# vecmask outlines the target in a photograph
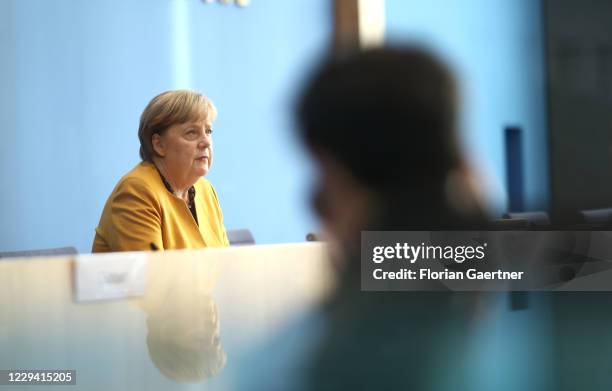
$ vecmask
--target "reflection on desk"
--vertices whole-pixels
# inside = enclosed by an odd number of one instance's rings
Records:
[[[145,296],[118,300],[75,303],[72,280],[74,259],[69,257],[19,260],[0,264],[0,369],[76,369],[78,386],[65,386],[68,390],[82,389],[145,390],[191,389],[233,390],[239,382],[235,377],[240,371],[241,358],[256,350],[263,341],[272,339],[288,324],[313,308],[331,289],[331,277],[325,245],[318,243],[297,244],[151,253],[147,255]],[[21,390],[31,389],[26,386],[17,386]]]
[[[151,359],[160,372],[173,380],[187,382],[196,382],[216,375],[226,362],[226,354],[221,347],[219,335],[219,320],[217,306],[211,295],[217,273],[216,262],[197,262],[191,273],[186,273],[180,268],[176,267],[176,262],[168,261],[165,257],[149,263],[146,295],[140,303],[147,314],[147,345]]]

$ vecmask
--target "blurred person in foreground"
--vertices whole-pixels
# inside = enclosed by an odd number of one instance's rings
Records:
[[[314,197],[315,210],[323,221],[329,240],[341,250],[337,289],[323,309],[325,324],[304,372],[306,389],[469,389],[469,382],[463,374],[471,320],[476,301],[476,294],[460,294],[448,292],[362,292],[360,284],[360,233],[365,230],[459,230],[483,227],[485,218],[467,166],[461,156],[456,133],[457,111],[457,92],[453,78],[444,65],[423,50],[407,48],[381,48],[329,59],[320,66],[306,85],[298,102],[297,117],[300,135],[318,167],[318,179]]]
[[[215,247],[229,246],[223,222],[223,217],[216,192],[210,182],[203,178],[210,170],[213,160],[212,126],[218,112],[210,99],[195,91],[178,90],[164,92],[151,100],[141,115],[138,133],[142,162],[121,178],[106,202],[94,239],[92,252],[134,251]]]

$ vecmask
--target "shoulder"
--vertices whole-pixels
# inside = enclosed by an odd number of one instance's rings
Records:
[[[195,184],[196,192],[196,196],[208,204],[218,209],[220,205],[216,190],[210,181],[204,178],[200,178]]]
[[[155,180],[159,180],[159,175],[156,168],[152,163],[144,162],[140,162],[122,177],[120,181],[130,181],[134,182],[138,181],[145,182],[154,182]]]
[[[163,185],[157,171],[153,165],[149,163],[141,162],[135,166],[132,170],[127,173],[119,180],[113,193],[115,196],[119,196],[123,194],[137,194],[144,197],[149,196],[154,196],[164,190]]]
[[[201,192],[205,194],[209,194],[212,196],[217,197],[216,192],[211,182],[203,177],[199,179],[198,180],[195,185],[196,189],[197,192]]]

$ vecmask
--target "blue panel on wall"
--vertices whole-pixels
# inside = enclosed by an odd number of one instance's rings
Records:
[[[524,210],[523,187],[524,182],[523,175],[523,157],[522,134],[521,129],[517,127],[507,127],[505,130],[505,139],[506,173],[508,196],[508,212],[520,212]]]

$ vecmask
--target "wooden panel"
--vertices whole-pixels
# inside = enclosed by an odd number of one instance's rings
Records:
[[[367,47],[381,45],[384,40],[385,21],[384,14],[384,8],[385,4],[384,0],[334,0],[334,41],[333,45],[335,53],[341,54]]]

